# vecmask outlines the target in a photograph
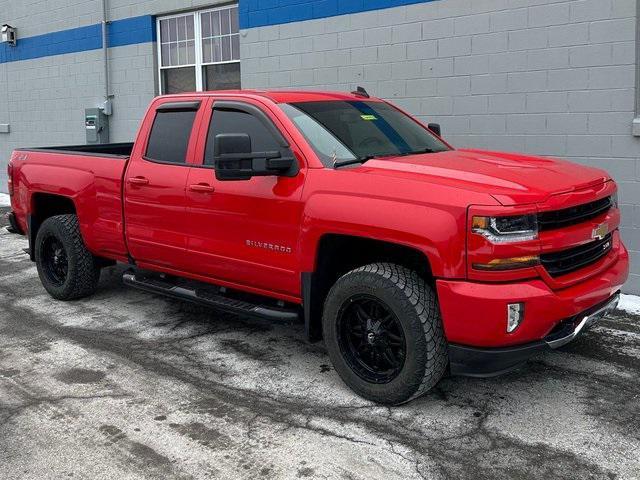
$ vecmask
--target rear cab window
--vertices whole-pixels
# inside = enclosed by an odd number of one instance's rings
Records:
[[[197,112],[200,105],[199,101],[195,102],[190,101],[161,104],[156,110],[156,115],[150,133],[145,154],[147,160],[165,163],[183,164],[187,163],[187,151]]]

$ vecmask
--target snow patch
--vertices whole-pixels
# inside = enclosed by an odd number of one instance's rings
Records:
[[[0,193],[0,207],[6,206],[10,206],[10,198],[8,194]]]
[[[640,315],[640,296],[632,295],[622,294],[617,309],[621,310],[631,314]]]

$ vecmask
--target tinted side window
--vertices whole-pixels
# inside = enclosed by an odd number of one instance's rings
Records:
[[[185,163],[188,145],[196,113],[196,110],[175,110],[171,111],[157,111],[150,135],[146,153],[146,157],[152,160],[174,163]]]
[[[219,134],[234,133],[246,133],[251,137],[252,145],[252,151],[256,152],[277,151],[281,148],[277,141],[266,126],[257,118],[249,113],[237,110],[222,110],[214,109],[213,114],[208,133],[204,164],[209,165],[214,165],[214,144],[215,136]]]

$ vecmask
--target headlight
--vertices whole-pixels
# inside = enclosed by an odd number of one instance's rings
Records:
[[[472,232],[481,235],[486,238],[491,242],[496,244],[507,243],[522,242],[537,239],[538,235],[537,215],[523,215],[521,216],[506,216],[496,217],[474,216],[472,222]]]

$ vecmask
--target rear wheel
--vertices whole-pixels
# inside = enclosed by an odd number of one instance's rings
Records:
[[[81,235],[77,216],[68,214],[50,217],[43,222],[38,231],[35,242],[35,258],[38,272],[41,282],[49,294],[53,297],[60,300],[68,300],[80,298],[90,295],[96,291],[101,270],[95,257],[87,250]]]
[[[334,367],[345,383],[364,398],[384,404],[400,404],[416,398],[431,389],[444,375],[448,361],[447,350],[435,293],[416,272],[394,264],[382,263],[364,266],[347,273],[338,280],[329,293],[325,305],[323,319],[324,338]]]

